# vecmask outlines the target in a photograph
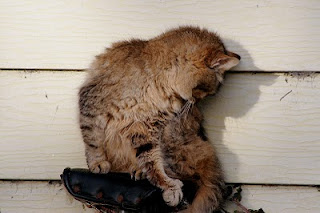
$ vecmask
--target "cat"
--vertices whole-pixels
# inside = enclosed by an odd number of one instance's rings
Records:
[[[215,94],[224,76],[225,71],[237,65],[240,60],[240,56],[226,50],[220,38],[214,33],[202,28],[190,26],[186,26],[173,29],[149,40],[134,39],[115,43],[95,58],[88,70],[88,75],[79,92],[80,127],[85,145],[86,160],[90,171],[97,173],[120,172],[127,172],[132,174],[135,179],[146,178],[154,185],[160,188],[163,192],[163,199],[170,206],[177,206],[183,197],[181,188],[183,184],[181,180],[189,179],[195,182],[199,188],[193,201],[185,212],[210,212],[221,207],[224,181],[221,168],[213,147],[203,133],[201,124],[202,120],[202,115],[196,104],[206,96]]]

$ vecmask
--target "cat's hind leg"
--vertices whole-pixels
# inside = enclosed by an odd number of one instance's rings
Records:
[[[100,134],[104,134],[98,128],[93,125],[86,124],[86,125],[82,124],[80,127],[85,145],[85,148],[86,160],[90,171],[94,173],[107,173],[111,170],[111,165],[109,161],[107,161],[106,154],[105,150],[103,146],[103,139],[104,137]]]
[[[105,156],[104,151],[99,150],[100,148],[91,147],[90,144],[88,148],[86,145],[86,158],[88,166],[90,171],[94,173],[107,173],[110,171],[111,167],[111,166],[110,162],[105,159],[104,154]]]

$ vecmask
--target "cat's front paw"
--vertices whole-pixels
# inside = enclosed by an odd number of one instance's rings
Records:
[[[97,162],[91,165],[89,165],[89,168],[91,172],[96,173],[107,173],[109,172],[111,168],[111,164],[107,161],[100,161],[102,162]]]
[[[175,184],[174,186],[169,188],[166,190],[164,190],[162,195],[164,200],[167,204],[167,205],[172,206],[177,206],[179,204],[183,197],[182,189],[180,188],[184,185],[183,184],[180,180],[174,180]]]

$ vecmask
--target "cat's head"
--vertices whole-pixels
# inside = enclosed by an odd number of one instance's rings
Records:
[[[175,64],[173,72],[171,72],[169,79],[169,83],[176,93],[180,95],[183,99],[191,101],[201,99],[208,95],[214,94],[217,90],[219,85],[223,80],[225,71],[230,69],[238,64],[240,60],[240,56],[227,50],[218,36],[214,33],[208,31],[208,30],[195,27],[181,27],[162,35],[164,40],[169,43],[174,54],[175,60],[174,64]]]

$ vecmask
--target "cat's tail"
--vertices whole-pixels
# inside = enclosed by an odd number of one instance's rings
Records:
[[[190,213],[211,213],[217,210],[222,206],[224,198],[224,190],[225,186],[223,174],[220,164],[217,158],[210,152],[204,153],[204,159],[198,162],[198,170],[199,178],[196,182],[199,188],[198,189],[194,199],[192,203],[188,209]]]

